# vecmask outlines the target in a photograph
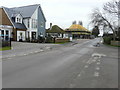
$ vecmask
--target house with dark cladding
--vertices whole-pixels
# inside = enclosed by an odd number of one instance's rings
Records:
[[[10,8],[4,7],[0,7],[0,37],[5,40],[11,38],[12,38],[13,41],[18,41],[20,40],[25,41],[27,39],[31,40],[36,39],[39,35],[43,37],[45,36],[45,28],[46,20],[41,7],[40,4],[37,4],[33,5],[18,7]]]

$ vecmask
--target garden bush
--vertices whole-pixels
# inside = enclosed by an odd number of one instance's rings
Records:
[[[30,42],[30,38],[26,38],[26,42]]]
[[[111,36],[104,36],[103,39],[105,44],[109,44],[110,46],[112,39],[113,41],[113,37]]]
[[[45,43],[53,43],[54,39],[53,41],[53,37],[50,37],[52,36],[48,34],[48,35],[45,40]]]
[[[33,43],[37,43],[39,41],[37,39],[33,39],[29,42]]]
[[[38,43],[42,43],[45,42],[45,38],[40,36],[39,34],[37,41]]]
[[[10,41],[6,41],[2,40],[1,42],[0,40],[0,47],[10,47],[11,45]]]

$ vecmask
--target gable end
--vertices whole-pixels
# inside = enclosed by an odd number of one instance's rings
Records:
[[[12,24],[9,18],[3,8],[0,8],[0,25],[8,25],[12,26]]]

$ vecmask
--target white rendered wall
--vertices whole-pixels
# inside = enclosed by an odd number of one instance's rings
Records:
[[[27,28],[26,35],[26,37],[28,37],[28,33],[29,31],[30,40],[32,36],[31,34],[32,32],[36,32],[37,35],[37,28],[32,28],[32,19],[37,19],[38,15],[37,17],[38,13],[38,9],[37,8],[30,19],[29,17],[29,29],[27,26],[28,22],[26,18],[24,21],[24,23]]]

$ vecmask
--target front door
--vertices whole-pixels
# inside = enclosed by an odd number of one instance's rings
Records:
[[[36,39],[36,32],[32,32],[32,38],[33,40]]]

